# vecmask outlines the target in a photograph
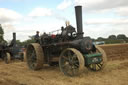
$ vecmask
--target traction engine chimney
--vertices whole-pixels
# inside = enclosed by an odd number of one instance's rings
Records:
[[[83,38],[83,33],[84,35],[83,31],[82,20],[82,6],[75,6],[75,10],[76,18],[77,30],[78,39],[79,38]]]
[[[13,42],[15,46],[16,44],[16,33],[14,31],[13,36]]]

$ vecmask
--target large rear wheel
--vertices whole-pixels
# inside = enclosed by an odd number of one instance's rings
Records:
[[[26,62],[26,52],[23,52],[18,55],[20,55],[20,59],[23,63],[23,61]]]
[[[59,65],[60,69],[65,75],[70,76],[75,76],[81,73],[84,69],[84,62],[85,64],[84,59],[82,55],[77,49],[72,48],[68,48],[66,49],[61,53],[59,61]]]
[[[6,64],[9,64],[11,60],[11,56],[10,53],[4,53],[3,56],[4,56],[4,60]]]
[[[104,68],[106,64],[107,60],[107,58],[106,54],[103,49],[98,46],[96,46],[96,52],[95,53],[101,53],[102,54],[101,59],[102,57],[102,61],[100,63],[96,63],[90,64],[87,66],[88,69],[94,71],[98,71]],[[91,53],[93,54],[94,52]]]
[[[43,51],[40,45],[41,44],[35,43],[31,43],[33,44],[28,45],[26,53],[26,56],[28,67],[33,70],[37,70],[42,68],[43,66],[44,60],[44,56]]]
[[[23,52],[24,57],[23,55],[23,61],[26,62],[27,61],[26,56],[26,52]]]

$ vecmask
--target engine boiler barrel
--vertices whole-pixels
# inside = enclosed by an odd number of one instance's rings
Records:
[[[79,38],[83,38],[83,32],[82,19],[82,6],[75,6],[75,10],[76,18],[77,30],[78,36]]]

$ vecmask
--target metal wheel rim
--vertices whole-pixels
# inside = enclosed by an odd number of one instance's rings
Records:
[[[83,71],[84,67],[84,59],[81,53],[77,50],[73,48],[68,48],[62,52],[60,56],[59,63],[60,70],[66,75],[69,76],[77,76],[78,75]]]
[[[25,63],[27,59],[26,58],[26,52],[23,52],[23,60]]]
[[[43,51],[41,47],[38,43],[32,43],[34,44],[30,44],[27,49],[26,53],[26,57],[27,63],[29,68],[33,70],[37,70],[42,68],[44,59]]]

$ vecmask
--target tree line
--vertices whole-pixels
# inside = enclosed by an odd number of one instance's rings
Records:
[[[108,38],[99,37],[96,39],[94,39],[92,40],[96,42],[97,41],[101,42],[99,41],[104,41],[106,43],[104,44],[109,44],[122,43],[128,43],[128,37],[124,34],[118,34],[117,36],[115,35],[109,35]]]

